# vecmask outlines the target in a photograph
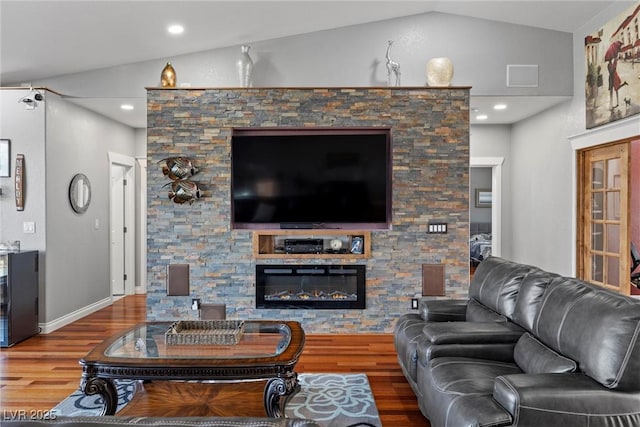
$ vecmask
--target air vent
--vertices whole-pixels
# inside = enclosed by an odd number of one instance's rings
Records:
[[[507,78],[507,82],[506,80],[507,87],[538,87],[538,65],[518,65],[508,64],[506,72]]]

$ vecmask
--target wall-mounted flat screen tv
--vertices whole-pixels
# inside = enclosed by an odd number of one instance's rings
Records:
[[[347,129],[327,128],[271,128],[267,129],[233,129],[231,145],[231,170],[232,228],[248,229],[307,228],[342,229],[388,229],[391,222],[391,133],[389,128],[351,128]]]

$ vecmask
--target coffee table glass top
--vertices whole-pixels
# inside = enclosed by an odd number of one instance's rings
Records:
[[[169,329],[173,322],[144,323],[137,326],[126,332],[108,346],[104,351],[104,356],[111,358],[134,359],[240,359],[268,358],[279,356],[288,348],[291,341],[291,329],[286,323],[272,322],[249,321],[245,322],[244,331],[238,343],[233,345],[201,344],[165,344],[165,334]]]

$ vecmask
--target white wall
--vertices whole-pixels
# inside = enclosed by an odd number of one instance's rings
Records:
[[[512,233],[511,237],[512,245],[511,260],[532,264],[549,271],[565,275],[572,275],[572,251],[575,244],[572,240],[572,218],[574,202],[572,198],[573,179],[571,166],[573,152],[566,142],[567,122],[566,118],[569,112],[569,102],[565,102],[514,126],[512,132],[512,171],[510,180],[512,185],[511,201]]]
[[[47,99],[46,132],[47,189],[46,194],[47,216],[47,258],[45,303],[46,311],[45,322],[49,322],[111,296],[109,261],[109,200],[110,192],[108,151],[115,152],[133,157],[135,153],[135,130],[87,110],[50,93]],[[76,173],[85,173],[91,184],[91,202],[85,214],[77,214],[72,210],[68,200],[68,188],[71,180]]]
[[[472,86],[471,95],[571,95],[572,89],[571,34],[523,26],[440,13],[429,13],[252,43],[250,52],[254,62],[254,86],[387,86],[385,55],[388,40],[394,40],[390,56],[401,65],[402,85],[425,86],[425,64],[431,57],[448,56],[452,59],[455,69],[453,85]],[[96,98],[129,97],[146,98],[145,87],[159,86],[160,74],[166,62],[170,60],[176,71],[178,84],[189,83],[192,87],[239,86],[235,65],[240,53],[240,46],[236,46],[143,62],[41,80],[34,83],[47,86],[67,95]],[[506,64],[539,64],[539,88],[506,88]]]
[[[0,198],[0,241],[9,241],[20,240],[22,248],[26,250],[39,249],[44,249],[44,232],[45,228],[44,213],[45,208],[43,196],[45,188],[44,163],[45,159],[44,154],[45,132],[44,134],[45,114],[44,102],[39,102],[35,110],[27,110],[24,104],[17,101],[29,93],[28,89],[19,89],[13,90],[5,89],[0,91],[0,139],[11,139],[10,158],[10,177],[0,178],[0,184],[3,194]],[[18,153],[25,155],[25,170],[26,174],[25,193],[26,197],[24,211],[17,211],[15,206],[14,191],[15,167],[15,158]],[[36,234],[24,234],[22,229],[24,221],[32,221],[36,223]]]
[[[20,240],[22,250],[38,250],[40,254],[40,322],[44,328],[75,312],[110,297],[108,238],[109,213],[108,150],[132,156],[135,152],[134,130],[69,102],[52,92],[42,90],[45,99],[32,111],[16,101],[28,93],[29,89],[2,89],[0,93],[0,138],[11,140],[11,167],[15,167],[15,154],[25,154],[26,196],[24,211],[16,211],[13,194],[14,170],[9,178],[0,178],[3,194],[0,198],[0,242]],[[84,215],[74,214],[67,199],[70,180],[76,173],[83,173],[89,177],[92,187],[91,205]],[[23,222],[35,222],[35,234],[23,234]],[[96,219],[100,226],[95,229]]]
[[[585,79],[584,38],[629,7],[628,3],[614,3],[607,11],[594,18],[574,34],[573,50],[574,72],[574,96],[572,100],[514,125],[512,131],[512,144],[513,166],[511,177],[512,185],[512,259],[537,265],[544,269],[566,275],[574,275],[576,250],[575,236],[577,210],[575,204],[575,152],[568,141],[582,140],[588,142],[575,144],[585,146],[600,144],[640,134],[640,117],[636,116],[586,131],[584,83]]]
[[[2,89],[0,93],[0,139],[11,139],[11,166],[10,177],[0,178],[0,185],[3,194],[0,198],[0,242],[20,240],[22,250],[39,250],[40,271],[44,271],[46,263],[46,217],[44,196],[46,187],[45,174],[45,102],[38,102],[35,109],[29,111],[18,100],[29,93],[29,89]],[[25,155],[25,203],[23,211],[16,211],[14,193],[15,167],[15,158],[18,153]],[[35,226],[35,234],[23,234],[23,222],[33,222]],[[43,298],[44,276],[40,274],[40,315],[44,312]],[[49,96],[45,93],[45,100]]]

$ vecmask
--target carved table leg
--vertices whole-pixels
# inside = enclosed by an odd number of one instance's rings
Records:
[[[288,399],[293,393],[299,389],[299,385],[296,373],[291,373],[291,375],[285,378],[273,378],[268,381],[265,387],[264,394],[264,402],[266,413],[268,417],[280,418],[284,418],[284,408]]]
[[[90,378],[83,378],[81,382],[81,388],[86,395],[91,395],[98,394],[103,398],[105,405],[100,415],[114,415],[117,408],[118,399],[117,390],[112,380],[95,377]]]

